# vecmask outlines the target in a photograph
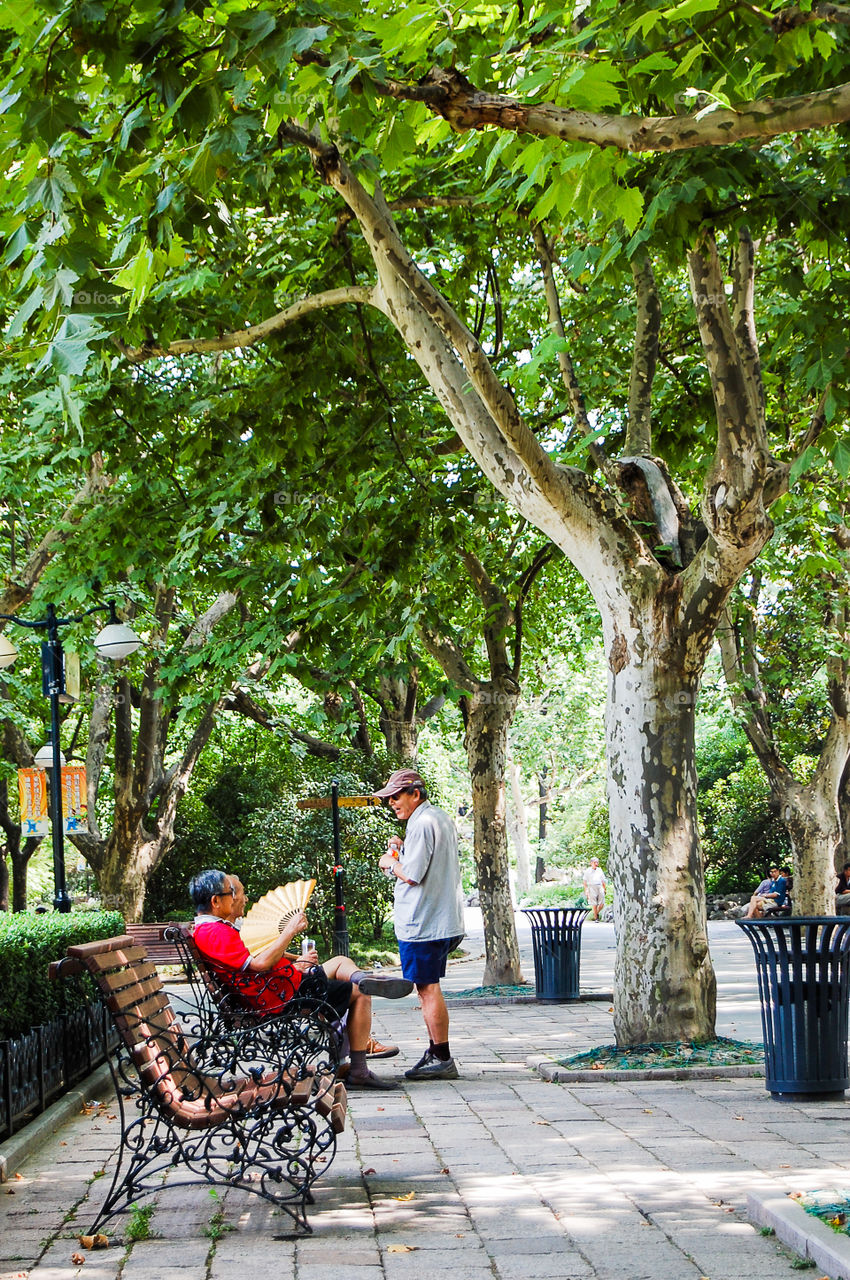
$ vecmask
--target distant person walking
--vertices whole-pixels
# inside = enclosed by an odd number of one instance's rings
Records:
[[[607,885],[607,880],[605,874],[600,865],[598,858],[592,856],[589,867],[583,873],[583,888],[586,899],[593,912],[592,919],[596,921],[600,920],[600,914],[605,904],[605,893]]]
[[[429,1047],[418,1063],[404,1074],[408,1080],[457,1079],[458,1071],[449,1047],[449,1016],[440,982],[446,971],[447,957],[465,936],[456,826],[449,815],[429,802],[424,781],[415,770],[403,769],[393,772],[384,788],[373,794],[386,799],[397,820],[407,823],[403,843],[394,836],[388,843],[388,850],[379,861],[380,868],[395,877],[394,902],[394,925],[404,977],[415,984],[429,1038]]]

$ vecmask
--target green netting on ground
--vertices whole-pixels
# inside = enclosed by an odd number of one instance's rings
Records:
[[[837,1233],[850,1235],[850,1190],[831,1188],[823,1191],[811,1191],[792,1193],[791,1197],[808,1213],[818,1218]]]
[[[483,986],[456,992],[444,991],[445,999],[453,999],[495,997],[507,998],[512,997],[534,995],[535,989],[533,984],[524,984],[512,985],[497,985]]]
[[[571,1070],[604,1069],[631,1070],[643,1070],[655,1068],[681,1068],[701,1066],[764,1065],[763,1045],[757,1043],[719,1037],[706,1042],[683,1041],[667,1043],[650,1043],[622,1048],[615,1045],[603,1045],[586,1052],[559,1060],[558,1065]]]

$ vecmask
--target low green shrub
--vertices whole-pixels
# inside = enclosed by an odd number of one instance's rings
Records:
[[[71,1001],[78,998],[71,984],[57,984],[48,978],[48,965],[64,956],[68,946],[122,934],[125,927],[123,917],[119,912],[101,912],[37,914],[25,912],[0,915],[0,1041],[25,1034],[33,1027],[55,1018],[62,1009],[71,1007]]]
[[[532,886],[522,897],[519,905],[531,907],[558,906],[586,906],[587,902],[581,887],[555,883],[540,883]]]

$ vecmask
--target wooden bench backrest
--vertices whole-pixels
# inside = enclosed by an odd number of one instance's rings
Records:
[[[258,1093],[255,1081],[239,1081],[231,1088],[223,1086],[219,1079],[200,1069],[176,1019],[154,964],[148,958],[144,947],[135,944],[129,934],[120,937],[68,947],[68,955],[83,964],[96,983],[143,1082],[154,1091],[158,1104],[185,1128],[205,1128],[220,1122],[222,1110],[253,1101]]]

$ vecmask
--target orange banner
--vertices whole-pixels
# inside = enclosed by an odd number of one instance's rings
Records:
[[[35,768],[18,769],[18,778],[22,835],[23,839],[39,836],[47,836],[49,827],[47,813],[47,782],[46,773],[43,769]]]
[[[72,834],[87,829],[87,803],[86,770],[84,765],[72,765],[63,767],[61,771],[62,783],[62,802],[65,833]]]

